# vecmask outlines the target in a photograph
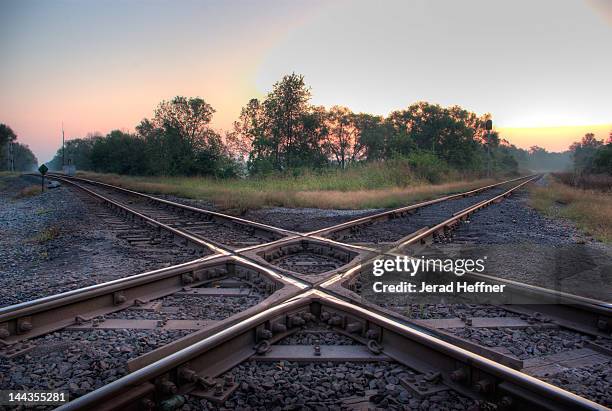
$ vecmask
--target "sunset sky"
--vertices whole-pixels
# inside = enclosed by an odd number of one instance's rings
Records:
[[[217,110],[212,123],[217,130],[228,130],[249,98],[263,96],[282,75],[293,72],[303,74],[313,93],[313,104],[347,106],[353,110],[385,115],[421,99],[446,105],[458,104],[478,113],[490,112],[501,135],[522,148],[536,144],[559,152],[589,130],[604,138],[612,128],[612,0],[422,1],[53,1],[0,1],[0,121],[10,125],[23,143],[29,144],[41,162],[50,159],[61,142],[61,121],[69,138],[118,129],[132,130],[142,118],[151,116],[158,102],[176,95],[201,96]]]

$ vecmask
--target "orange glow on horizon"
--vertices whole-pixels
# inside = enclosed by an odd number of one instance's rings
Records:
[[[572,143],[578,141],[587,133],[594,133],[597,139],[606,141],[612,129],[612,123],[605,124],[564,126],[534,127],[501,127],[497,128],[501,137],[507,140],[518,147],[527,149],[532,146],[536,145],[544,148],[549,151],[560,152],[567,150]]]

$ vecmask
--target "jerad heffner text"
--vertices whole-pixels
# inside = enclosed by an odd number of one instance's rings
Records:
[[[470,283],[466,282],[452,282],[448,284],[429,284],[425,282],[421,282],[420,287],[413,283],[403,282],[392,284],[386,284],[382,282],[375,282],[373,285],[374,292],[381,293],[452,293],[456,292],[461,293],[499,293],[504,292],[505,285],[491,284],[487,284],[483,282]]]

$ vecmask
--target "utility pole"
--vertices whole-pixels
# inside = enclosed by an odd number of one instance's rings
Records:
[[[491,157],[490,148],[491,138],[490,138],[492,127],[492,120],[488,119],[485,124],[485,127],[487,131],[487,158],[488,156],[487,163],[487,177],[491,177]]]

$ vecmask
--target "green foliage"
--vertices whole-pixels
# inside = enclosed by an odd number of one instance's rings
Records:
[[[591,172],[593,169],[593,161],[596,153],[603,144],[603,142],[596,139],[593,133],[587,133],[580,142],[576,142],[569,148],[572,152],[572,156],[574,163],[574,169],[578,172]]]
[[[593,159],[593,173],[604,173],[612,175],[612,141],[604,146],[599,148],[596,152]]]
[[[237,175],[237,164],[229,155],[219,135],[208,127],[215,110],[201,98],[187,98],[178,96],[170,101],[162,101],[156,109],[154,118],[143,120],[136,128],[135,134],[117,130],[111,131],[107,136],[91,135],[85,138],[68,140],[65,145],[65,164],[74,164],[78,169],[110,173],[134,175],[203,175],[221,177],[231,177]],[[53,170],[61,169],[63,151],[60,147],[50,165]]]
[[[423,151],[414,151],[407,156],[406,159],[410,168],[416,176],[432,183],[437,183],[443,180],[443,177],[449,173],[450,169],[447,163],[432,153]]]
[[[102,136],[98,134],[91,134],[84,138],[78,138],[65,141],[64,152],[60,146],[52,160],[47,164],[51,170],[62,170],[62,161],[63,157],[66,165],[75,165],[78,169],[93,170],[92,157],[92,150],[96,142],[102,139]]]
[[[17,136],[9,126],[5,124],[0,124],[0,170],[10,170],[11,167],[14,167],[14,171],[31,171],[35,169],[37,165],[37,159],[28,146],[17,142]],[[9,159],[9,150],[12,150],[13,154],[13,163],[11,166]]]
[[[208,175],[222,177],[237,175],[237,168],[235,162],[231,159],[219,135],[210,128],[209,124],[215,111],[210,105],[200,98],[189,98],[178,96],[170,101],[164,101],[157,107],[153,120],[145,119],[137,126],[138,140],[142,147],[142,169],[136,170],[130,174],[138,174],[143,173],[155,175]]]
[[[14,155],[14,165],[15,171],[33,171],[36,169],[38,162],[37,158],[29,148],[28,146],[20,143],[14,143],[13,149]]]
[[[579,142],[575,142],[570,148],[572,152],[572,156],[574,163],[574,171],[577,173],[604,173],[612,175],[612,138],[610,138],[608,143],[604,145],[603,141],[596,139],[592,133],[587,133]]]
[[[4,124],[0,124],[0,170],[10,170],[10,165],[8,159],[8,154],[9,146],[8,148],[9,143],[15,141],[17,137],[13,131],[8,125]]]
[[[324,124],[325,109],[309,106],[310,90],[305,84],[303,76],[294,74],[284,76],[279,82],[275,83],[272,90],[261,103],[253,98],[242,111],[240,118],[235,124],[233,137],[234,145],[247,148],[240,151],[244,154],[248,150],[248,169],[253,174],[265,174],[273,170],[280,171],[290,168],[309,166],[322,166],[327,163],[327,159],[321,149],[326,132]]]
[[[146,172],[145,142],[136,136],[117,130],[113,130],[104,138],[100,138],[95,140],[91,149],[91,169],[95,171],[111,172],[121,174],[142,174]]]

